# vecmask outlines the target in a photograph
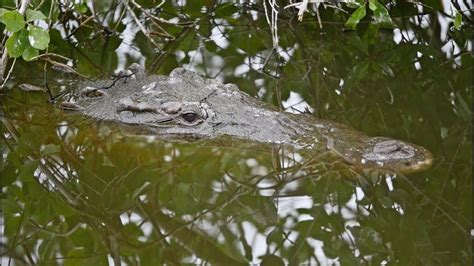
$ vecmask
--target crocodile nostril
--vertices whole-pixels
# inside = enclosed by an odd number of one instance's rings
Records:
[[[373,144],[373,146],[366,151],[363,156],[365,159],[373,161],[383,161],[392,160],[407,159],[412,158],[415,154],[415,148],[409,145],[397,140],[384,140]]]

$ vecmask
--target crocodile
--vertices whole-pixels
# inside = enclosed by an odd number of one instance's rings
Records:
[[[315,118],[309,114],[295,114],[279,111],[275,108],[243,92],[234,84],[224,84],[215,79],[208,79],[194,72],[181,68],[174,69],[168,76],[154,75],[148,76],[138,64],[132,64],[129,71],[125,72],[111,86],[109,81],[98,81],[88,84],[83,84],[76,95],[74,104],[67,102],[61,106],[65,109],[75,109],[92,119],[114,123],[145,135],[172,136],[189,136],[195,138],[216,138],[224,136],[265,143],[289,145],[298,149],[307,149],[331,151],[343,158],[347,163],[363,169],[375,169],[386,172],[410,173],[425,170],[432,165],[432,154],[423,147],[400,140],[384,137],[371,137],[342,124]]]

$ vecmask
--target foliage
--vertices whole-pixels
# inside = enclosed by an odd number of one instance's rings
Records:
[[[46,16],[40,11],[29,9],[26,10],[26,19],[16,10],[7,11],[3,8],[0,12],[0,22],[4,24],[6,29],[10,34],[5,44],[5,47],[10,57],[16,58],[21,56],[24,60],[29,61],[35,59],[38,55],[40,50],[46,49],[49,45],[50,39],[48,31],[38,26],[34,25],[34,23],[45,23]]]
[[[39,23],[45,25],[47,20],[52,25],[61,23],[60,19],[57,15],[58,11],[64,15],[73,16],[69,19],[73,20],[90,13],[89,7],[94,5],[94,3],[88,6],[86,1],[76,1],[65,6],[55,2],[51,3],[52,7],[50,9],[55,15],[49,19],[42,13],[41,9],[46,10],[47,5],[42,2],[36,9],[27,8],[25,16],[21,15],[18,11],[14,10],[0,9],[0,22],[4,24],[9,37],[5,44],[6,51],[10,57],[16,58],[21,56],[24,60],[28,61],[36,59],[39,55],[39,51],[48,48],[50,40],[50,29],[46,29],[33,25]],[[392,28],[395,27],[392,17],[386,4],[378,0],[353,0],[347,2],[347,8],[350,10],[344,11],[351,16],[345,18],[345,27],[352,29],[356,29],[357,25],[365,18],[368,13],[366,12],[367,6],[371,12],[372,22],[376,26]],[[454,9],[453,14],[455,27],[459,30],[462,24],[462,14],[460,10]],[[437,6],[429,6],[428,4],[424,7],[429,7],[435,10],[441,8]],[[303,10],[299,12],[309,11],[305,5]],[[318,11],[319,4],[315,4]]]

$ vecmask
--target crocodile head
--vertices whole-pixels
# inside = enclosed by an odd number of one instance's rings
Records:
[[[79,92],[78,103],[81,107],[81,112],[88,116],[102,121],[117,122],[124,126],[133,127],[133,131],[161,135],[186,136],[204,138],[210,138],[220,135],[227,135],[261,142],[282,143],[291,143],[296,135],[305,133],[303,127],[296,122],[291,120],[254,98],[241,91],[233,84],[224,84],[214,79],[207,79],[195,73],[181,68],[177,68],[171,72],[169,76],[152,76],[135,80],[130,80],[122,84],[116,84],[108,90],[98,88],[106,86],[107,82],[95,83],[85,87]]]

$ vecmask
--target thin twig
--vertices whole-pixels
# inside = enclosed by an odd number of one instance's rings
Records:
[[[129,0],[132,4],[140,10],[144,14],[152,19],[162,23],[168,24],[176,26],[190,26],[194,24],[195,23],[191,21],[183,22],[172,22],[168,20],[161,18],[158,17],[154,15],[149,12],[136,2],[133,0]],[[166,1],[161,1],[163,2],[158,5],[158,9],[162,4]]]
[[[73,68],[67,65],[56,61],[48,58],[44,58],[45,61],[47,61],[52,64],[55,65],[62,67],[68,70],[81,77],[87,79],[91,79],[86,76],[78,72]]]
[[[128,1],[124,0],[122,0],[122,3],[130,14],[136,23],[140,30],[155,47],[161,50],[160,47],[154,40],[150,35],[146,28],[145,27],[139,20],[131,8],[128,4]]]
[[[3,80],[2,84],[0,85],[0,89],[4,89],[3,88],[8,80],[12,72],[16,62],[17,58],[14,58],[13,62],[6,76]]]

